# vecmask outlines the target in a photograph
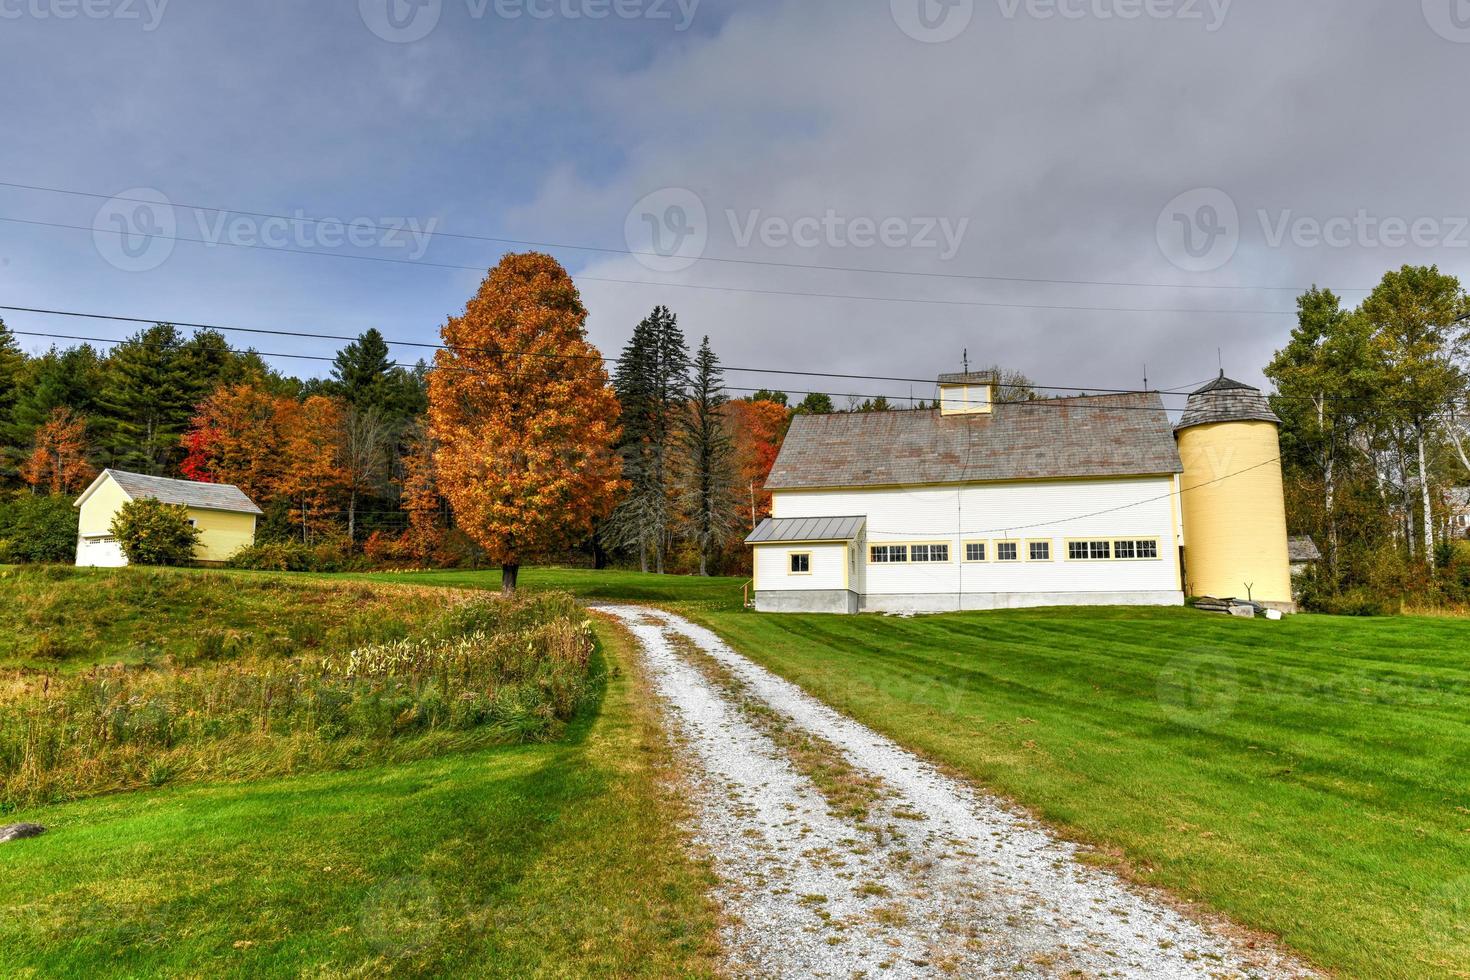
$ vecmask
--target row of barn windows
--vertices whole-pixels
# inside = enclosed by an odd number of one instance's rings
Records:
[[[1072,561],[1098,561],[1156,559],[1160,556],[1158,539],[1074,540],[1066,542],[1066,558]],[[1052,561],[1054,552],[1051,540],[1001,541],[993,542],[965,542],[964,559],[966,563],[1031,561],[1036,562]],[[916,545],[891,544],[869,546],[869,564],[918,564],[949,563],[951,550],[949,544],[922,544]]]
[[[1068,561],[1105,561],[1154,560],[1160,557],[1158,539],[1070,540],[1066,542],[1066,556]],[[1024,559],[1031,562],[1049,562],[1053,560],[1053,542],[1049,540],[1002,541],[990,542],[965,542],[963,560],[967,563],[983,563],[993,561],[1001,563],[1020,562]],[[937,564],[950,562],[950,544],[890,544],[869,546],[869,564]],[[811,574],[811,552],[794,552],[789,555],[790,573],[798,575]]]

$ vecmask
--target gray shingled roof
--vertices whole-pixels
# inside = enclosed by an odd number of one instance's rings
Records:
[[[994,383],[997,379],[993,372],[986,371],[982,372],[976,372],[941,374],[938,379],[938,384],[943,385],[979,384]]]
[[[132,499],[150,498],[171,504],[181,504],[199,509],[246,513],[260,515],[264,513],[236,486],[183,481],[131,473],[110,469],[106,471]]]
[[[766,519],[746,540],[747,544],[790,542],[834,542],[855,540],[864,530],[866,517],[831,517],[824,518]]]
[[[1101,478],[1182,472],[1181,460],[1161,398],[1153,393],[1081,397],[997,404],[991,414],[942,416],[935,410],[796,416],[767,483],[767,489],[779,490],[858,486],[909,486],[926,484],[1090,477]]]
[[[1312,538],[1305,536],[1290,537],[1288,543],[1289,559],[1290,563],[1297,564],[1314,562],[1322,560],[1322,555]]]
[[[1266,421],[1281,424],[1281,420],[1271,409],[1268,401],[1259,389],[1225,377],[1222,371],[1219,378],[1195,392],[1191,396],[1176,431],[1195,426],[1232,421]]]

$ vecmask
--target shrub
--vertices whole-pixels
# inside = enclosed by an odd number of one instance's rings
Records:
[[[78,514],[69,497],[20,494],[0,503],[0,563],[17,563],[71,562],[75,559],[78,531]]]
[[[260,571],[303,572],[316,570],[313,550],[299,542],[275,541],[255,545],[238,551],[230,557],[227,563],[232,568]]]
[[[192,524],[186,506],[167,504],[151,498],[127,502],[121,507],[112,520],[111,529],[129,563],[135,565],[182,565],[192,561],[199,536],[199,530]]]

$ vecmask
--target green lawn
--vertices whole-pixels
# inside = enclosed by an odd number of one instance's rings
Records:
[[[1240,621],[1180,609],[1024,611],[917,618],[767,616],[735,612],[694,612],[741,651],[866,724],[1023,804],[1070,834],[1112,851],[1129,872],[1275,933],[1322,965],[1363,977],[1470,976],[1470,621],[1415,618],[1367,620],[1301,616],[1278,624]]]
[[[665,771],[665,750],[624,635],[603,627],[604,651],[614,672],[598,710],[586,713],[563,744],[481,751],[369,770],[239,784],[131,793],[11,815],[51,826],[45,837],[0,846],[0,976],[291,975],[706,975],[713,971],[714,913],[705,899],[709,872],[687,860],[676,827],[679,808]]]

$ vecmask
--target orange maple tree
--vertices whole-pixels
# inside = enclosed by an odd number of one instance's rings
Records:
[[[489,274],[460,317],[451,318],[442,331],[444,345],[429,378],[429,417],[439,489],[452,506],[457,525],[486,550],[489,558],[503,567],[503,589],[513,593],[522,563],[586,539],[596,522],[606,517],[624,486],[614,445],[619,433],[619,406],[598,352],[585,337],[586,310],[571,278],[556,260],[542,253],[508,254]]]
[[[53,409],[47,420],[35,432],[32,452],[20,468],[21,476],[33,488],[53,495],[85,489],[99,472],[87,460],[86,426],[85,419],[64,406]]]
[[[284,468],[285,427],[298,408],[292,399],[276,396],[254,385],[222,386],[201,403],[183,442],[187,453],[181,469],[190,480],[233,484],[258,502],[275,495],[282,480]]]
[[[435,450],[434,442],[424,428],[416,426],[406,439],[406,450],[402,461],[401,504],[408,517],[408,527],[403,538],[419,561],[427,561],[437,548],[443,536],[440,518],[444,511],[444,500],[439,491],[433,458]]]
[[[341,460],[342,405],[333,398],[316,395],[299,404],[288,401],[290,408],[277,416],[283,438],[281,474],[275,487],[276,494],[291,501],[293,522],[300,525],[303,543],[309,543],[313,535],[326,530],[331,523],[333,504],[346,488],[348,476]]]
[[[729,402],[726,407],[730,421],[740,479],[740,487],[745,493],[748,505],[754,512],[745,515],[753,527],[757,520],[770,514],[771,496],[765,485],[779,452],[791,420],[791,412],[786,406],[767,400]]]

